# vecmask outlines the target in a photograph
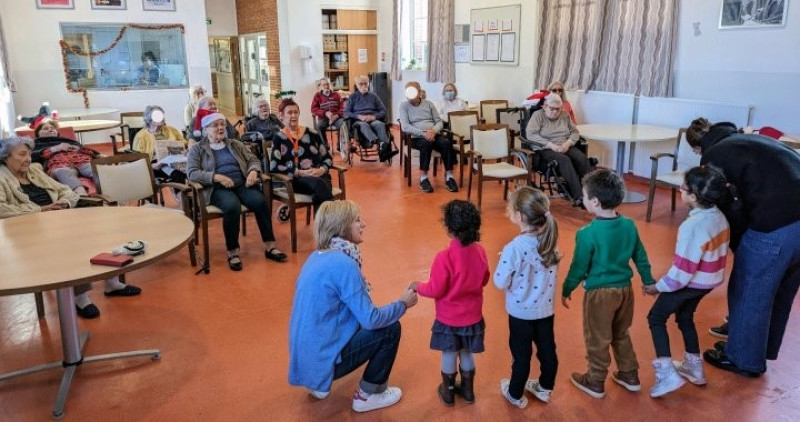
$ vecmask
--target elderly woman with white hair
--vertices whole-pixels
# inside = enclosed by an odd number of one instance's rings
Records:
[[[199,141],[203,138],[203,134],[201,122],[204,116],[214,113],[221,113],[218,107],[217,101],[213,97],[205,96],[199,100],[195,116],[190,123],[189,128],[190,135],[189,136],[191,140]],[[230,139],[238,139],[238,133],[234,127],[226,119],[226,137]]]
[[[190,148],[188,155],[187,173],[188,179],[207,187],[201,191],[206,202],[221,209],[223,216],[223,228],[228,254],[228,264],[232,271],[239,271],[243,268],[239,253],[240,212],[242,204],[254,215],[264,245],[266,258],[280,263],[287,259],[286,254],[277,249],[270,216],[269,205],[259,185],[260,181],[261,164],[254,154],[240,141],[227,138],[226,133],[227,118],[220,113],[213,113],[203,117],[201,122],[205,136],[201,141]]]
[[[582,195],[581,178],[591,171],[592,166],[585,154],[575,147],[580,138],[579,132],[567,113],[563,112],[561,96],[555,94],[549,94],[545,99],[543,108],[533,113],[526,127],[526,136],[528,141],[541,148],[537,153],[547,162],[554,161],[558,162],[558,171],[566,182],[567,193],[575,206],[582,206]]]
[[[205,88],[199,84],[194,84],[189,89],[189,96],[190,100],[186,105],[184,109],[184,126],[188,128],[196,114],[198,107],[199,100],[205,96],[206,92]]]
[[[76,207],[79,197],[72,189],[54,180],[36,167],[31,166],[32,157],[31,153],[35,142],[27,138],[14,137],[0,140],[0,219],[9,218],[30,213],[56,211]],[[90,283],[74,287],[78,315],[86,319],[96,318],[101,312],[92,302],[87,293],[91,288]],[[105,295],[110,296],[134,296],[141,292],[140,288],[122,283],[118,278],[106,280]]]
[[[145,109],[143,115],[143,119],[145,126],[134,136],[132,149],[149,155],[151,160],[153,160],[154,152],[158,141],[177,141],[187,145],[187,141],[179,130],[166,124],[165,120],[164,111],[160,106],[154,105],[148,105]],[[173,182],[180,183],[185,182],[186,176],[184,172],[172,167],[168,164],[154,160],[152,166],[155,176],[168,179]]]
[[[329,78],[324,77],[318,80],[317,85],[318,92],[314,95],[311,105],[311,111],[317,120],[317,129],[320,135],[324,137],[325,131],[329,127],[333,127],[338,131],[342,124],[344,123],[341,96],[335,91],[331,90],[331,83]]]
[[[259,98],[252,103],[251,110],[251,114],[253,117],[246,122],[246,132],[257,132],[261,134],[266,141],[271,141],[277,132],[283,128],[283,124],[277,116],[271,113],[269,101],[263,98]]]

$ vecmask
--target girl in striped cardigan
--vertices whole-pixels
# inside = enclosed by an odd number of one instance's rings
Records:
[[[653,362],[656,380],[650,391],[651,397],[660,397],[678,389],[685,383],[684,378],[697,385],[706,385],[693,315],[701,299],[713,289],[723,283],[728,252],[729,226],[725,216],[715,205],[728,196],[729,185],[721,171],[709,166],[691,168],[685,175],[683,183],[680,189],[682,202],[690,207],[689,215],[679,228],[676,247],[672,265],[668,272],[656,284],[644,286],[645,293],[658,296],[648,315],[648,321],[656,351],[656,358]],[[685,347],[685,358],[683,362],[672,362],[666,322],[672,313],[682,334]]]

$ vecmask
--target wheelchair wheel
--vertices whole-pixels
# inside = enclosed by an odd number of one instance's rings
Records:
[[[350,162],[350,135],[349,130],[347,124],[343,124],[340,128],[338,134],[339,135],[338,142],[338,147],[340,155],[341,160],[345,162]]]
[[[276,216],[279,222],[284,223],[290,220],[289,208],[286,204],[282,204],[276,211]]]

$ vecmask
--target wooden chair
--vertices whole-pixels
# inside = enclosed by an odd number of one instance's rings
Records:
[[[472,110],[454,111],[448,113],[448,119],[450,123],[450,129],[454,142],[453,148],[457,152],[459,161],[459,187],[463,187],[464,172],[463,167],[467,160],[467,154],[471,147],[470,140],[471,132],[470,127],[480,123],[478,111]]]
[[[699,157],[692,154],[681,154],[691,148],[685,140],[686,127],[678,130],[675,147],[673,153],[658,153],[651,156],[651,173],[646,217],[646,221],[650,223],[656,185],[665,186],[671,188],[671,211],[675,211],[676,203],[677,189],[681,186],[686,169],[699,165]],[[658,174],[658,170],[659,160],[663,158],[672,158],[672,164],[671,171],[662,174]]]
[[[496,120],[496,110],[500,108],[508,108],[509,104],[508,100],[480,100],[480,106],[481,118],[484,124],[496,124],[501,123]]]
[[[419,158],[419,151],[412,147],[412,136],[408,133],[404,132],[400,121],[398,118],[398,127],[401,140],[400,142],[401,166],[403,169],[404,175],[407,179],[407,183],[410,188],[412,179],[411,162],[412,158]],[[441,154],[433,149],[431,157],[433,161],[433,170],[434,178],[437,174],[437,170],[439,163],[441,161]]]
[[[508,184],[509,180],[526,180],[527,184],[531,186],[531,170],[529,164],[523,167],[513,165],[512,152],[518,154],[524,154],[528,156],[526,163],[531,163],[532,159],[530,151],[511,148],[511,139],[508,126],[501,124],[483,124],[470,126],[471,134],[472,149],[468,152],[470,173],[469,172],[467,199],[470,200],[472,187],[473,173],[477,174],[478,205],[480,209],[482,201],[482,185],[485,180],[498,180],[504,183],[503,199],[507,200]],[[484,163],[484,160],[500,160],[496,163]]]
[[[111,134],[111,140],[113,153],[116,154],[121,151],[125,146],[126,137],[128,142],[128,150],[132,150],[132,142],[137,132],[143,128],[144,126],[143,112],[120,112],[120,132],[116,134]],[[117,146],[117,137],[120,137],[120,147]]]
[[[331,147],[339,144],[339,131],[333,125],[329,125],[324,132],[319,134],[327,144],[329,150],[331,150]],[[319,126],[319,119],[317,115],[313,115],[313,119],[314,131],[318,130]]]
[[[279,210],[278,220],[283,222],[290,221],[291,243],[291,249],[293,253],[297,253],[297,231],[296,214],[298,209],[306,208],[306,225],[310,225],[313,204],[311,196],[294,192],[290,177],[281,173],[269,173],[269,176],[272,180],[270,187],[267,191],[267,196],[270,206],[274,200],[286,206],[284,213]],[[348,169],[334,165],[330,170],[337,171],[337,185],[332,187],[333,199],[346,199],[346,194],[345,173]],[[263,149],[268,157],[272,146],[272,142],[264,140],[263,143]]]

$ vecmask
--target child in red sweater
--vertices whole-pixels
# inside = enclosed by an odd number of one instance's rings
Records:
[[[471,203],[463,200],[452,200],[443,207],[445,225],[451,240],[449,247],[436,255],[431,270],[429,281],[424,283],[415,282],[410,285],[418,294],[435,300],[436,318],[432,328],[431,349],[442,351],[441,375],[443,380],[438,389],[438,393],[445,406],[453,406],[457,391],[468,404],[475,401],[473,389],[475,366],[473,354],[483,352],[485,324],[482,315],[483,289],[489,281],[488,261],[484,248],[479,244],[481,219],[479,210]],[[461,385],[456,389],[456,361],[460,360]]]

